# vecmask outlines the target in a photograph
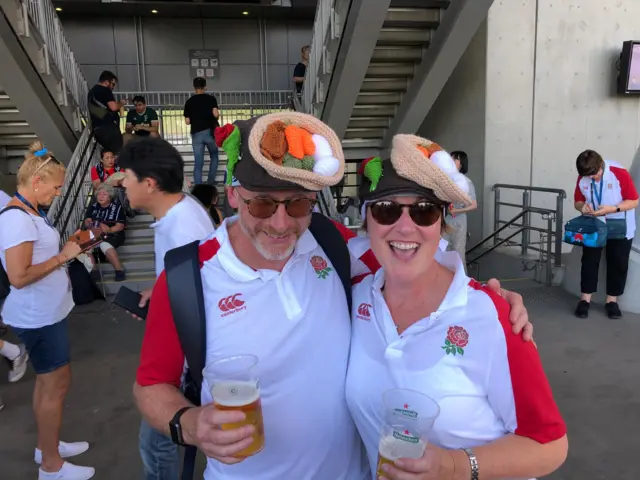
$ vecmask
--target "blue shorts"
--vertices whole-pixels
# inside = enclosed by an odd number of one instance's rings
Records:
[[[70,345],[68,331],[68,323],[66,317],[65,319],[52,325],[34,329],[27,329],[11,327],[12,330],[20,340],[24,344],[29,355],[29,359],[34,368],[36,374],[44,374],[52,372],[70,363]]]

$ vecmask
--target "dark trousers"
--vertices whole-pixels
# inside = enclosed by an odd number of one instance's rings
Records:
[[[122,134],[118,125],[116,123],[95,128],[93,133],[98,144],[104,148],[111,151],[117,156],[121,151],[123,147],[123,141]]]
[[[627,277],[629,257],[632,245],[632,239],[609,239],[604,249],[606,257],[606,295],[615,297],[621,296],[624,292]],[[599,248],[583,247],[581,273],[581,292],[587,294],[595,293],[597,289],[599,265],[603,248]]]

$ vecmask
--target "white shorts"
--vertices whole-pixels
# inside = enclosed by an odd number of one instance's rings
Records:
[[[99,244],[99,248],[106,256],[107,251],[108,251],[114,248],[112,245],[107,242],[104,242],[103,240],[103,242]]]

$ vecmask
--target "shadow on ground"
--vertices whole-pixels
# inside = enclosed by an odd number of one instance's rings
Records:
[[[571,315],[575,300],[556,288],[549,289],[525,282],[514,282],[507,286],[522,292],[536,327],[536,339],[557,400],[569,426],[570,456],[564,467],[548,478],[555,480],[630,480],[640,478],[640,463],[635,460],[640,444],[637,426],[640,422],[640,383],[637,379],[640,365],[640,316],[628,315],[621,321],[609,321],[594,304],[590,319],[580,321]],[[92,444],[90,451],[74,460],[79,464],[91,465],[97,469],[96,480],[137,480],[142,478],[137,445],[139,418],[132,401],[131,391],[144,326],[111,305],[97,302],[89,306],[77,307],[70,320],[73,355],[73,385],[65,407],[63,427],[63,440],[87,440]],[[34,377],[32,370],[19,384],[7,385],[4,370],[0,370],[0,389],[7,408],[0,414],[0,478],[10,480],[35,479],[38,473],[32,458],[35,443],[35,426],[30,406]]]

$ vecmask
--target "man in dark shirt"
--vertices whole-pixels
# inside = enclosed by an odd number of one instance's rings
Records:
[[[135,96],[133,102],[135,109],[127,112],[126,123],[126,132],[123,136],[125,144],[134,138],[151,137],[159,137],[159,121],[158,116],[154,109],[146,105],[146,99],[142,96]]]
[[[204,163],[205,146],[209,152],[211,161],[206,183],[214,185],[218,164],[218,149],[213,136],[213,130],[218,126],[219,110],[216,98],[212,95],[205,93],[206,83],[205,78],[196,77],[193,82],[195,94],[188,99],[184,107],[184,115],[186,124],[191,126],[192,144],[195,158],[194,177],[194,184],[202,184],[202,174]]]
[[[103,147],[113,152],[117,155],[122,148],[123,142],[119,124],[120,120],[119,111],[126,103],[126,100],[116,102],[113,91],[117,84],[117,77],[111,71],[103,71],[100,76],[98,83],[89,90],[88,97],[88,101],[92,130],[97,142]]]
[[[301,52],[302,60],[295,66],[293,76],[293,80],[295,84],[297,94],[300,95],[301,94],[308,64],[310,51],[310,47],[307,45],[301,48]]]

